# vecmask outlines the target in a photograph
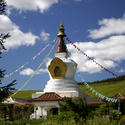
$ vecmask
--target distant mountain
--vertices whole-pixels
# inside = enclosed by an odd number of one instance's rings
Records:
[[[100,83],[104,82],[102,83],[106,82],[110,82],[108,83],[112,82],[123,81],[125,81],[125,75],[122,75],[116,78],[109,78],[102,80],[95,81],[93,82],[87,82],[88,84],[92,83],[90,84],[96,83]],[[79,82],[78,84],[80,85],[84,83]]]
[[[98,81],[91,82],[93,83],[97,83],[106,82],[110,82],[123,81],[125,80],[125,75],[122,75],[116,78],[110,78]]]

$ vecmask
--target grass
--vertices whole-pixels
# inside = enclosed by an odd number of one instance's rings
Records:
[[[76,124],[74,120],[74,119],[71,118],[70,120],[64,120],[60,121],[57,119],[51,119],[41,120],[43,119],[35,120],[27,120],[23,119],[12,121],[0,121],[0,125],[118,125],[117,121],[113,120],[104,119],[98,118],[90,119],[86,120],[85,124],[84,122],[80,122],[80,121]]]
[[[111,97],[118,93],[120,93],[124,95],[125,95],[125,81],[115,81],[111,82],[107,82],[93,83],[88,84],[97,91],[104,95],[105,96]],[[42,92],[42,90],[24,90],[26,91],[21,91],[19,92],[15,95],[13,97],[21,98],[26,99],[31,99],[33,93],[38,92]],[[85,93],[93,97],[96,97],[96,95],[94,95],[90,90],[89,92],[89,88],[88,90],[84,84],[83,85],[79,85],[83,93]]]
[[[121,94],[125,95],[125,81],[118,81],[114,82],[107,82],[95,83],[89,84],[91,87],[105,96],[111,97],[118,93],[122,93]],[[89,92],[89,88],[88,90],[85,85],[79,85],[82,91],[83,92],[93,97],[96,97],[96,95],[94,95],[90,90]]]
[[[38,92],[42,92],[42,90],[27,90],[23,91],[20,91],[15,95],[12,97],[18,98],[27,99],[31,99],[32,98],[32,94]],[[14,91],[13,92],[14,94]]]

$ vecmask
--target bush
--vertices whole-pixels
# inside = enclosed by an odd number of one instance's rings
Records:
[[[91,115],[96,116],[104,116],[109,114],[112,109],[112,108],[106,106],[108,105],[105,104],[103,104],[99,106],[100,107],[95,110],[96,111],[91,111],[89,114],[89,116],[93,116]]]
[[[125,125],[125,115],[123,116],[122,116],[119,122],[119,125]]]
[[[95,117],[97,118],[91,119],[86,120],[86,124],[84,125],[119,125],[116,123],[118,122],[114,120],[104,119],[99,117]]]
[[[117,110],[113,110],[111,111],[112,115],[112,118],[115,120],[119,120],[120,116],[121,116],[121,112],[120,112]]]
[[[63,100],[64,101],[60,103],[60,115],[59,113],[60,120],[64,120],[68,121],[69,119],[73,119],[77,125],[78,122],[82,125],[83,125],[83,123],[87,116],[87,109],[85,101],[83,98],[72,98],[74,99],[70,98],[66,98]],[[82,121],[82,124],[81,123]]]

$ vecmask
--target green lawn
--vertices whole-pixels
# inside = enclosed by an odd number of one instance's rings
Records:
[[[96,83],[88,84],[95,89],[95,90],[99,92],[105,96],[111,97],[118,93],[123,93],[121,94],[125,95],[125,81],[117,81],[113,82],[106,82]],[[18,92],[15,96],[14,94],[14,97],[26,99],[31,99],[32,93],[38,92],[39,91],[39,92],[43,90],[26,90],[28,91],[22,91]],[[79,85],[82,91],[83,92],[90,95],[90,96],[95,97],[96,97],[90,90],[89,92],[89,88],[88,90],[84,84],[83,85]]]

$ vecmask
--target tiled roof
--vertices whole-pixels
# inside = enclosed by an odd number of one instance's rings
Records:
[[[49,93],[44,93],[44,94],[37,98],[35,98],[29,101],[35,102],[38,101],[61,101],[62,99],[62,97],[57,94],[53,92],[47,92]]]
[[[113,96],[113,98],[123,100],[125,100],[125,96],[120,93],[117,93],[117,94]]]

